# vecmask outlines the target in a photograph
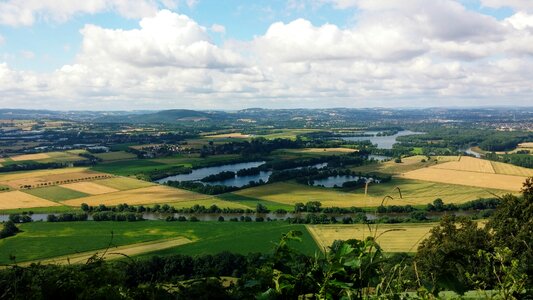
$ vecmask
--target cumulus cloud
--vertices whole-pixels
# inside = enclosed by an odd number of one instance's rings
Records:
[[[41,19],[47,21],[63,22],[69,19],[76,14],[91,14],[108,11],[113,11],[127,18],[140,18],[154,15],[160,7],[167,8],[175,8],[178,3],[174,0],[164,0],[160,1],[152,0],[92,0],[76,1],[64,0],[60,1],[54,0],[9,0],[0,2],[0,24],[15,26],[28,26],[33,24],[36,20]]]
[[[516,10],[520,10],[533,11],[533,2],[529,0],[481,0],[481,3],[483,6],[497,8],[504,7],[508,7],[512,8]]]
[[[219,48],[210,42],[206,29],[184,15],[179,15],[163,9],[156,16],[144,18],[140,22],[140,29],[126,31],[107,29],[92,25],[86,25],[81,31],[83,38],[82,49],[78,59],[80,63],[88,65],[100,64],[104,61],[106,65],[125,64],[140,67],[161,67],[172,66],[180,68],[221,68],[234,66],[244,63],[237,54],[229,50]]]
[[[75,62],[64,66],[49,75],[15,71],[5,64],[0,65],[0,93],[23,106],[35,99],[48,99],[29,107],[39,107],[39,103],[68,103],[59,107],[84,109],[127,108],[165,108],[180,107],[203,108],[237,108],[256,106],[301,107],[344,106],[459,105],[527,104],[533,94],[533,33],[530,13],[520,12],[502,21],[466,9],[455,1],[436,0],[430,5],[421,6],[423,0],[395,1],[345,0],[342,5],[357,5],[359,9],[355,26],[343,28],[332,24],[314,24],[304,18],[285,23],[276,21],[262,34],[249,41],[226,40],[220,47],[210,41],[208,31],[223,32],[223,27],[212,26],[208,29],[186,16],[164,10],[142,19],[137,29],[123,30],[87,25],[80,31],[83,41]]]

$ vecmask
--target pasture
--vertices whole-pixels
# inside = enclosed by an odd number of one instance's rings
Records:
[[[54,201],[63,201],[88,196],[89,194],[83,192],[70,189],[60,186],[51,186],[47,187],[32,189],[23,190],[23,192],[43,199]]]
[[[114,152],[109,152],[93,154],[95,156],[103,160],[104,162],[109,161],[125,160],[132,159],[137,159],[137,155],[128,152],[122,151],[116,151]]]
[[[100,204],[104,204],[110,206],[126,203],[132,205],[163,203],[173,203],[177,202],[204,199],[210,196],[192,192],[185,190],[158,185],[148,187],[122,191],[106,194],[96,195],[69,200],[62,202],[63,204],[76,207],[84,203],[95,206]]]
[[[0,193],[0,210],[5,210],[23,208],[46,207],[59,206],[60,204],[31,195],[20,191],[12,191],[8,192]]]
[[[415,180],[399,179],[395,179],[387,183],[369,185],[368,195],[364,195],[364,188],[346,191],[328,188],[314,187],[288,182],[283,182],[264,185],[234,192],[234,194],[251,198],[264,200],[293,206],[296,202],[305,203],[309,201],[320,201],[325,208],[335,206],[342,207],[379,207],[385,196],[389,195],[394,198],[386,200],[385,205],[425,205],[432,202],[437,198],[441,198],[446,203],[462,203],[480,198],[494,197],[491,193],[502,195],[507,191],[431,182]],[[400,198],[397,188],[401,190],[402,198]]]
[[[178,238],[185,238],[194,242],[150,253],[161,255],[184,254],[194,255],[211,254],[227,251],[245,254],[252,252],[259,252],[268,253],[273,249],[273,242],[278,241],[282,234],[292,230],[299,230],[304,233],[302,243],[293,243],[296,248],[308,254],[312,254],[318,251],[316,244],[307,231],[304,225],[288,224],[284,222],[254,222],[250,223],[230,222],[176,222],[154,221],[130,222],[86,222],[54,223],[41,222],[27,223],[19,225],[22,232],[13,237],[0,240],[0,264],[10,263],[9,256],[15,254],[17,262],[43,260],[82,252],[95,251],[101,251],[109,246],[120,246],[159,241]]]
[[[387,252],[416,252],[419,244],[423,240],[429,235],[429,231],[438,223],[411,223],[407,224],[381,224],[368,226],[364,224],[330,225],[306,225],[308,230],[311,234],[322,251],[327,251],[329,246],[336,240],[342,240],[353,239],[364,240],[367,236],[377,237],[378,244]]]

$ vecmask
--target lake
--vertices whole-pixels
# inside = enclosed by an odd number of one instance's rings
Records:
[[[368,181],[371,181],[379,183],[380,182],[372,178],[361,177],[357,176],[343,175],[336,175],[338,176],[333,176],[322,179],[314,180],[313,186],[323,186],[328,188],[332,188],[336,186],[341,187],[344,182],[351,181],[355,181],[361,179],[359,178],[364,178]]]
[[[231,164],[224,165],[212,167],[208,167],[196,169],[192,170],[192,172],[188,174],[181,174],[170,176],[160,179],[155,182],[163,184],[169,181],[197,181],[210,175],[217,174],[224,171],[229,171],[236,172],[242,169],[252,168],[257,167],[265,163],[265,161],[258,161],[254,162],[250,162]],[[245,176],[248,177],[253,177],[251,176]]]
[[[214,167],[210,167],[195,169],[189,174],[182,174],[166,177],[156,181],[156,182],[163,184],[169,181],[198,181],[207,176],[219,173],[223,171],[231,171],[236,172],[240,170],[259,166],[265,163],[264,161],[259,161],[253,162],[231,164]],[[203,182],[204,184],[211,185],[220,185],[241,187],[250,183],[250,181],[258,182],[260,180],[267,182],[272,172],[270,171],[260,171],[260,173],[255,175],[241,176],[236,176],[233,178],[219,181],[207,182]],[[309,167],[320,169],[326,167],[329,163],[320,163],[314,165],[306,166]],[[301,169],[305,167],[297,167],[291,169]]]
[[[369,140],[373,144],[377,144],[378,149],[392,149],[393,145],[397,142],[397,137],[404,136],[420,134],[424,134],[424,132],[416,132],[407,130],[400,131],[394,135],[386,136],[376,136],[378,132],[374,131],[368,131],[363,134],[370,134],[374,136],[356,137],[343,137],[344,140],[351,141],[364,141]]]

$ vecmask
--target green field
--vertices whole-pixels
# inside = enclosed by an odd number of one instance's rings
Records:
[[[71,212],[75,213],[77,212],[81,212],[81,210],[73,208],[74,207],[68,206],[55,206],[51,207],[44,207],[28,208],[8,209],[4,210],[0,210],[0,213],[5,214],[14,214],[26,212],[41,213],[58,213]]]
[[[58,186],[52,186],[48,187],[33,189],[24,190],[24,192],[44,199],[54,201],[61,201],[79,198],[89,196],[88,194],[62,187]]]
[[[125,177],[115,177],[111,178],[93,181],[94,183],[119,190],[127,190],[141,188],[151,186],[155,184],[149,182]]]
[[[88,222],[56,223],[37,222],[22,224],[18,227],[23,231],[15,236],[0,240],[0,264],[10,263],[9,256],[15,254],[17,262],[42,259],[105,248],[111,243],[116,246],[171,238],[181,236],[193,240],[193,243],[157,252],[157,254],[184,254],[197,255],[227,251],[245,254],[252,252],[269,252],[273,246],[272,242],[279,240],[282,234],[292,230],[304,231],[303,242],[295,244],[296,248],[308,254],[312,254],[319,250],[304,225],[293,225],[283,222],[245,223],[223,222],[175,222],[155,221],[133,222]]]
[[[206,158],[201,158],[196,154],[192,155],[178,155],[171,157],[152,159],[136,159],[104,162],[92,167],[93,170],[123,176],[128,176],[160,170],[167,170],[176,167],[198,168],[215,164],[229,163],[238,159],[239,155],[222,155],[210,156]]]
[[[135,159],[138,157],[134,154],[123,151],[117,151],[115,152],[111,152],[92,154],[95,156],[103,160],[104,161],[113,161],[120,160]]]
[[[425,205],[432,202],[437,198],[441,198],[446,203],[461,203],[480,198],[494,197],[491,193],[503,195],[507,191],[492,190],[481,188],[421,181],[402,179],[394,179],[389,182],[380,184],[370,184],[367,197],[364,193],[364,188],[352,190],[342,190],[309,186],[288,182],[270,184],[233,192],[237,195],[289,205],[293,205],[298,202],[305,203],[309,201],[320,201],[323,207],[330,207],[334,206],[343,207],[379,207],[384,197],[388,195],[395,199],[385,201],[384,205],[411,205],[416,206]],[[401,190],[402,198],[398,195],[397,186]]]
[[[149,160],[142,160],[130,160],[118,161],[106,163],[101,163],[91,168],[96,171],[114,174],[122,176],[128,176],[151,171],[156,169],[161,170],[169,169],[173,166],[167,165]]]
[[[245,196],[234,193],[227,193],[223,194],[217,196],[217,198],[233,203],[238,203],[248,207],[252,209],[256,208],[257,204],[265,205],[268,209],[272,211],[278,209],[283,209],[291,212],[294,208],[294,206],[281,203],[264,200]]]

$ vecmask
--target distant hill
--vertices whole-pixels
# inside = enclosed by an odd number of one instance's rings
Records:
[[[143,123],[165,123],[188,122],[203,122],[221,120],[226,119],[230,117],[227,113],[218,111],[208,112],[183,109],[173,109],[171,110],[166,110],[141,114],[132,114],[120,116],[107,116],[99,119],[96,121],[109,122],[120,122]]]

